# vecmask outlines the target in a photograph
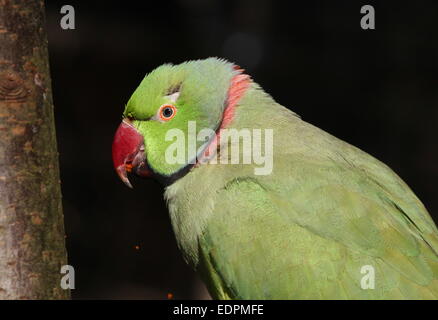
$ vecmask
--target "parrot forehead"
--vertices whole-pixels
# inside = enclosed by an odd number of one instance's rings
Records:
[[[125,110],[125,117],[129,114],[139,118],[147,118],[153,115],[161,104],[168,102],[175,103],[180,95],[180,91],[183,80],[183,76],[180,72],[176,73],[169,70],[173,67],[169,65],[163,65],[153,71],[145,77],[134,92],[129,100]]]
[[[214,96],[223,97],[227,89],[234,74],[239,72],[238,68],[233,64],[225,60],[214,58],[210,58],[202,60],[190,61],[177,65],[165,64],[155,69],[146,76],[135,91],[129,100],[124,114],[127,116],[131,113],[138,117],[143,118],[153,116],[161,104],[169,102],[175,103],[179,99],[188,104],[194,104],[194,102],[204,102],[208,99],[214,99]]]

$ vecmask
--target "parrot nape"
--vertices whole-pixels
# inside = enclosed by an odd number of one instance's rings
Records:
[[[130,98],[123,113],[123,120],[115,134],[112,153],[115,168],[120,178],[129,186],[128,173],[132,172],[139,176],[156,178],[165,185],[165,195],[175,236],[185,261],[199,273],[213,298],[218,299],[438,299],[438,230],[424,206],[411,190],[389,167],[355,147],[302,120],[298,115],[279,104],[235,64],[216,57],[173,65],[162,65],[146,76]],[[272,171],[268,174],[255,174],[256,163],[217,161],[228,157],[236,143],[241,145],[244,139],[222,141],[220,133],[224,130],[272,130]],[[175,140],[167,135],[173,130],[181,133],[186,147],[190,148],[190,141],[195,141],[196,154],[187,152],[183,161],[169,161],[168,152]],[[373,270],[373,285],[363,286],[368,268]],[[214,133],[197,140],[203,129]],[[189,122],[195,122],[196,128],[190,130]],[[239,156],[243,156],[244,148],[238,148]],[[216,152],[216,157],[208,157]]]

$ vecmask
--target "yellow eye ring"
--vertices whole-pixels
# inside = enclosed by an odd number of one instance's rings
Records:
[[[161,120],[166,121],[168,121],[172,119],[176,114],[177,110],[175,106],[170,104],[163,104],[159,109],[158,114]]]

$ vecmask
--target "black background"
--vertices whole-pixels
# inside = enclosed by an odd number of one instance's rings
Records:
[[[398,2],[354,1],[265,1],[243,0],[234,1],[206,0],[153,1],[66,1],[47,0],[46,4],[50,58],[60,161],[69,263],[76,269],[76,288],[73,292],[73,298],[145,298],[166,299],[169,292],[177,299],[208,298],[197,277],[184,263],[176,245],[162,194],[164,190],[156,181],[133,179],[135,190],[130,190],[118,180],[111,163],[111,143],[125,104],[146,73],[166,62],[178,63],[187,60],[217,56],[227,58],[243,67],[258,83],[280,103],[300,114],[305,120],[366,151],[386,163],[406,181],[423,202],[437,222],[438,200],[436,190],[438,175],[437,163],[438,111],[437,71],[438,67],[438,3],[433,1]],[[361,5],[372,4],[376,11],[376,30],[360,29]],[[74,5],[76,16],[76,30],[64,30],[60,28],[61,7],[66,4]]]

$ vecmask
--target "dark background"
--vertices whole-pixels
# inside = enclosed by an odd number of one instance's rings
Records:
[[[437,76],[438,66],[438,2],[429,1],[379,3],[372,1],[259,1],[251,0],[227,1],[211,0],[147,1],[63,1],[47,0],[46,5],[51,69],[61,170],[63,198],[69,260],[76,270],[76,288],[73,292],[73,298],[147,298],[166,299],[169,292],[177,299],[208,297],[195,274],[185,265],[177,248],[163,198],[163,188],[156,181],[131,178],[136,189],[130,190],[119,181],[112,167],[111,156],[112,137],[120,121],[124,105],[145,74],[165,62],[179,63],[186,60],[217,56],[227,58],[242,66],[259,84],[279,102],[301,115],[305,120],[366,151],[389,165],[407,182],[438,221],[438,199],[436,191],[438,176],[438,106]],[[361,30],[360,25],[360,7],[366,4],[374,5],[376,12],[376,30]],[[60,9],[64,4],[74,5],[76,13],[76,30],[62,30],[59,24],[61,18]]]

